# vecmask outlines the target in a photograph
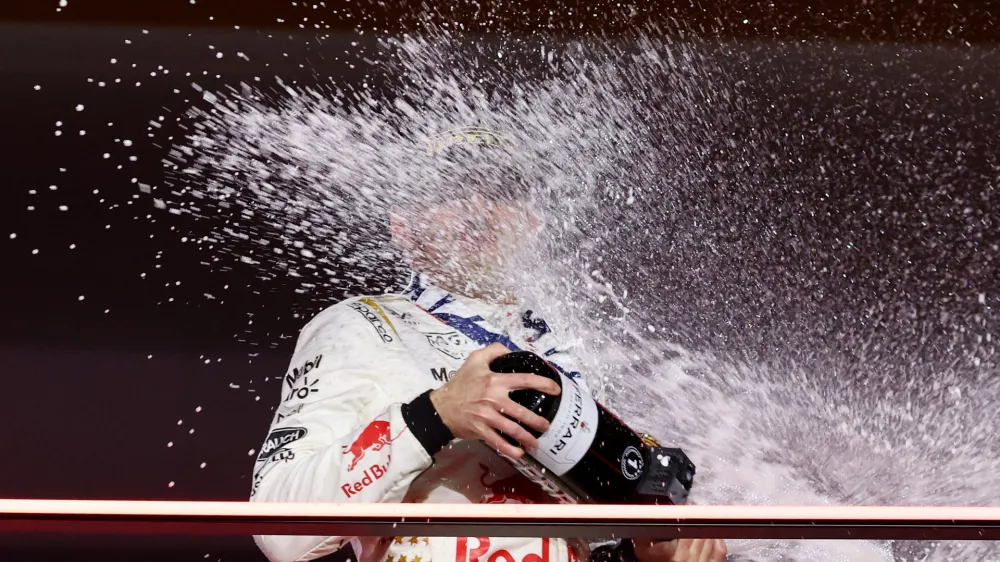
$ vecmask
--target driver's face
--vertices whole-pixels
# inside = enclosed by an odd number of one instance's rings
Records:
[[[509,262],[537,230],[539,220],[523,203],[497,202],[478,195],[452,200],[408,213],[404,224],[394,226],[393,233],[395,239],[407,250],[415,269],[447,282],[459,290],[470,283],[481,291],[497,291],[503,284],[502,267]]]

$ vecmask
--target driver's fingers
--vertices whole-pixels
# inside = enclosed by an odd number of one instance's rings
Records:
[[[510,390],[531,389],[540,391],[553,396],[560,394],[560,385],[551,379],[536,374],[528,373],[512,373],[503,375],[502,383]]]
[[[538,441],[526,429],[516,422],[495,411],[485,416],[485,421],[493,428],[502,432],[516,440],[525,450],[532,450],[538,448]]]
[[[482,434],[481,440],[491,447],[503,454],[515,459],[520,459],[524,453],[523,449],[510,444],[499,435],[492,427],[487,427],[482,430]]]
[[[719,539],[706,539],[702,555],[699,562],[720,562],[724,561],[727,552],[723,541]]]
[[[488,346],[475,351],[470,355],[469,359],[474,359],[481,362],[485,365],[487,365],[495,359],[507,354],[511,351],[501,343],[495,342]]]
[[[658,542],[654,541],[654,547],[664,554],[664,557],[669,560],[673,558],[676,554],[678,549],[679,543],[678,538],[673,540]]]
[[[677,545],[673,560],[687,562],[697,562],[697,552],[695,549],[695,544],[698,539],[679,539]]]
[[[549,427],[549,422],[544,418],[512,400],[508,399],[501,402],[500,407],[500,412],[541,433],[547,431]]]
[[[714,540],[701,538],[697,539],[693,539],[690,550],[689,560],[692,562],[710,562],[713,552]]]

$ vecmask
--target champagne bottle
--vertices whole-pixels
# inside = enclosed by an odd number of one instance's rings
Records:
[[[509,394],[513,400],[548,420],[551,426],[544,434],[525,427],[539,442],[538,449],[528,452],[522,463],[508,458],[521,472],[529,476],[562,502],[653,504],[684,504],[693,483],[695,467],[681,449],[662,447],[648,435],[638,433],[592,398],[589,393],[538,355],[524,351],[510,353],[496,359],[489,365],[492,371],[502,373],[534,373],[555,380],[563,390],[556,397],[530,389],[515,390]],[[516,444],[513,439],[504,435],[509,442]]]

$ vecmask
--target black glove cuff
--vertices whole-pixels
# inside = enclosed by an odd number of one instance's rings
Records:
[[[401,405],[401,414],[406,424],[427,452],[432,457],[455,438],[441,419],[433,405],[430,399],[430,391],[427,391],[411,401]]]

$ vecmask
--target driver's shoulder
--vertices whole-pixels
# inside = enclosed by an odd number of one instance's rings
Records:
[[[309,339],[319,334],[336,337],[370,339],[389,345],[400,339],[394,319],[395,313],[394,309],[408,300],[396,295],[365,295],[344,299],[324,309],[311,319],[302,329],[300,335],[300,339]]]

